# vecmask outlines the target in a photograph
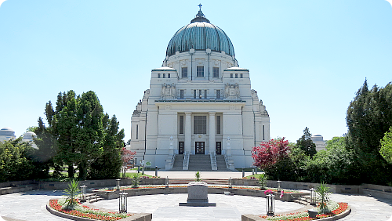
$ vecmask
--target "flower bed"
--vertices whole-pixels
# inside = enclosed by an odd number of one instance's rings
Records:
[[[339,203],[331,202],[331,205],[332,209],[330,213],[324,214],[319,214],[314,218],[310,218],[308,212],[299,212],[293,213],[283,214],[272,216],[268,216],[264,215],[259,217],[267,220],[280,221],[305,221],[318,219],[322,219],[335,216],[341,214],[347,210],[349,208],[347,203],[343,203],[341,202]]]
[[[79,204],[72,210],[67,210],[63,209],[63,205],[62,200],[55,199],[51,199],[49,202],[49,206],[53,209],[59,212],[70,215],[85,218],[96,220],[118,220],[135,215],[133,214],[125,213],[125,214],[113,212],[107,212],[101,211],[98,209],[89,208],[88,206],[83,205]]]

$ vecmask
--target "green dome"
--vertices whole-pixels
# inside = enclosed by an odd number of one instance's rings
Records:
[[[177,52],[185,52],[191,50],[189,49],[202,50],[211,49],[212,51],[219,52],[223,51],[227,54],[233,56],[235,55],[233,45],[230,39],[223,30],[216,26],[210,23],[209,21],[200,10],[199,11],[195,18],[191,20],[191,23],[179,29],[174,35],[171,39],[169,43],[167,48],[166,55],[169,56],[173,55]]]

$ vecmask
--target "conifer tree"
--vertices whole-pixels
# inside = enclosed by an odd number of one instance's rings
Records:
[[[347,112],[346,120],[348,128],[348,147],[354,151],[357,162],[362,170],[358,171],[361,176],[362,182],[367,182],[379,184],[384,184],[389,181],[387,177],[391,175],[391,168],[382,157],[380,154],[380,141],[392,125],[392,87],[391,83],[387,84],[385,88],[379,88],[376,84],[369,91],[366,79],[363,85],[357,92],[356,96],[349,106]]]
[[[303,134],[302,137],[297,140],[297,145],[296,143],[297,148],[298,148],[304,151],[305,154],[309,156],[313,156],[317,153],[316,149],[316,145],[314,143],[311,139],[312,133],[311,135],[310,131],[308,127],[306,127],[303,132],[304,132],[304,136]]]

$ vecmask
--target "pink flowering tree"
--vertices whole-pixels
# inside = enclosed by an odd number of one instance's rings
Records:
[[[122,176],[125,177],[125,173],[127,168],[128,168],[129,162],[133,159],[135,154],[136,154],[136,151],[131,151],[127,149],[124,146],[121,151],[121,156],[123,164],[122,167]]]
[[[271,139],[271,140],[267,142],[263,142],[258,146],[252,148],[252,158],[254,159],[254,163],[253,165],[263,170],[271,167],[275,164],[280,160],[288,156],[288,155],[290,151],[289,142],[283,138],[281,139]]]

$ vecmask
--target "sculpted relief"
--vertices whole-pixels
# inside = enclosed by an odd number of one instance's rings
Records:
[[[166,84],[165,82],[162,86],[161,98],[165,100],[175,99],[176,97],[176,87],[174,83],[172,84]]]
[[[228,99],[234,100],[239,99],[240,99],[240,93],[239,86],[236,82],[236,84],[231,84],[227,83],[225,86],[225,98]]]

